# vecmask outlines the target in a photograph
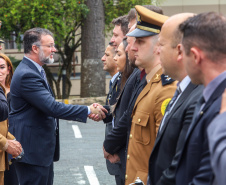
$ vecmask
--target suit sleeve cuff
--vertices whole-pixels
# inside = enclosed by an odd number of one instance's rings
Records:
[[[91,112],[89,105],[88,107],[87,105],[88,111],[88,116]]]

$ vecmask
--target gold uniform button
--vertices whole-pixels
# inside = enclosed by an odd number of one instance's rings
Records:
[[[128,161],[130,157],[128,154],[127,157]]]
[[[130,140],[132,138],[132,134],[130,134]]]
[[[142,122],[141,121],[140,117],[138,120],[138,123]]]
[[[128,177],[126,174],[125,177],[126,181]]]

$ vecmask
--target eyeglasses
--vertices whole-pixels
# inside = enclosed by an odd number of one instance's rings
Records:
[[[56,48],[56,45],[55,44],[51,44],[49,45],[35,45],[38,46],[45,46],[52,49],[52,48]]]

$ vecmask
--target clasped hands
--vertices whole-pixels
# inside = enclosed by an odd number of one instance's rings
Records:
[[[116,163],[120,161],[120,156],[119,158],[118,154],[111,155],[110,153],[106,152],[105,148],[103,147],[104,158],[107,159],[112,163]]]
[[[88,115],[89,118],[95,121],[99,121],[105,119],[106,117],[105,113],[108,113],[108,111],[101,105],[97,103],[93,103],[93,104],[89,106],[90,108],[91,113]]]
[[[20,143],[18,141],[14,140],[7,140],[8,147],[7,147],[6,151],[9,155],[10,154],[14,157],[16,157],[20,155],[22,151],[22,147]]]

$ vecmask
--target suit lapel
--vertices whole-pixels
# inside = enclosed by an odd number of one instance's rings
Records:
[[[51,88],[48,83],[48,88],[52,96],[55,98],[55,97]]]
[[[30,61],[26,58],[25,59],[25,56],[21,62],[27,65],[38,74],[43,81],[43,83],[47,90],[50,92],[53,97],[54,97],[54,95],[51,88],[50,87],[48,83],[47,85],[45,81],[42,77],[41,74],[35,65]]]
[[[152,84],[157,83],[161,80],[162,69],[161,69],[157,71],[150,81],[144,88],[141,92],[136,101],[134,106],[133,111],[134,111],[137,105],[146,94],[148,94],[149,90],[150,91]]]
[[[195,85],[190,82],[186,89],[183,91],[182,95],[181,95],[176,103],[173,108],[168,115],[166,119],[162,129],[161,130],[160,134],[161,136],[167,126],[169,121],[170,120],[172,116],[179,107],[180,109],[180,107],[184,102],[192,91],[198,86],[196,85]]]
[[[138,72],[140,72],[140,70],[136,68],[135,68],[132,74],[130,75],[125,84],[119,95],[118,100],[116,103],[116,108],[117,106],[120,101],[120,100],[125,88],[127,85],[131,80],[131,78],[132,78],[136,75],[137,75]]]
[[[33,70],[40,75],[40,76],[42,79],[41,74],[38,70],[36,66],[30,61],[26,58],[24,57],[22,61],[21,62],[27,65]]]
[[[150,90],[152,84],[150,81],[149,85],[148,83],[141,92],[136,101],[135,105],[134,106],[134,110],[135,108],[140,101]]]
[[[171,119],[172,116],[179,107],[180,109],[180,107],[184,102],[192,91],[198,86],[196,85],[195,85],[190,82],[189,84],[183,92],[181,96],[179,98],[175,105],[171,111],[168,115],[166,119],[165,118],[165,122],[157,138],[156,139],[155,145],[157,145],[162,136],[165,131],[165,129],[166,129],[170,119]]]
[[[143,87],[146,82],[145,75],[140,82],[140,79],[136,79],[136,83],[140,83],[136,86],[138,87],[134,87],[134,92],[133,90],[132,96],[130,100],[128,108],[129,107],[130,107],[133,102],[134,98],[137,97],[137,93],[141,92],[139,89]]]
[[[112,93],[116,87],[116,86],[118,83],[119,79],[121,76],[121,74],[118,74],[114,81],[113,81],[111,90],[108,92],[106,100],[106,106],[108,103],[110,102],[108,102],[110,98],[109,97]]]
[[[215,90],[208,101],[205,105],[200,114],[196,116],[195,114],[192,121],[192,122],[188,130],[185,141],[187,141],[188,138],[192,132],[192,131],[196,125],[199,121],[205,114],[214,101],[221,96],[224,90],[225,90],[226,84],[226,78]],[[194,114],[195,113],[196,113],[201,110],[197,110],[197,106],[196,106]]]

